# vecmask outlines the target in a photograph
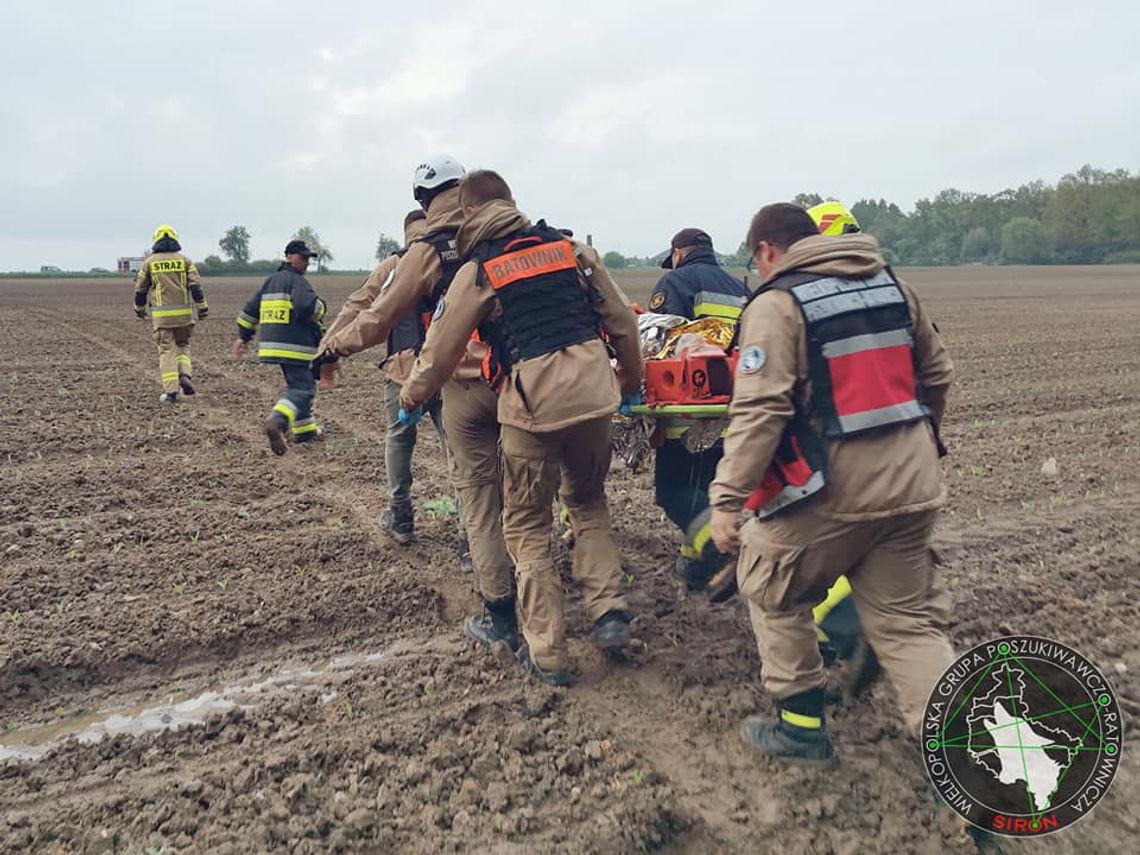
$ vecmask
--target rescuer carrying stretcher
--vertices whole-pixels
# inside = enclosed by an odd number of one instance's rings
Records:
[[[426,159],[414,169],[412,186],[414,198],[426,212],[425,235],[412,243],[372,305],[358,314],[351,323],[326,339],[317,360],[324,376],[331,378],[335,361],[386,341],[389,355],[386,365],[389,377],[402,384],[424,342],[424,336],[439,305],[443,303],[461,262],[456,249],[456,233],[464,217],[459,201],[458,185],[466,170],[453,157],[438,155]],[[496,601],[514,597],[514,568],[503,538],[499,430],[495,395],[481,380],[482,362],[487,349],[481,342],[468,342],[467,350],[442,388],[442,415],[446,440],[454,465],[451,473],[468,537],[458,541],[459,564],[466,566],[468,553],[483,600]],[[397,534],[415,531],[411,499],[405,504],[392,504],[390,515],[380,517],[382,527]]]
[[[707,363],[696,357],[673,358],[679,341],[691,337],[684,333],[693,329],[711,345],[709,352],[731,351],[719,359],[729,365],[739,354],[733,343],[723,340],[720,328],[709,324],[734,324],[735,317],[724,296],[717,302],[718,318],[673,327],[665,335],[666,345],[657,357],[646,362],[647,394],[654,406],[624,407],[624,412],[653,416],[655,444],[664,443],[658,450],[656,479],[658,502],[669,514],[670,504],[661,502],[662,494],[686,501],[671,503],[682,511],[691,505],[696,512],[688,517],[677,573],[693,589],[707,588],[711,601],[720,602],[734,596],[737,590],[736,559],[716,549],[706,491],[714,472],[697,484],[695,476],[702,466],[662,468],[662,456],[670,453],[679,460],[693,443],[706,443],[699,451],[713,456],[712,470],[721,455],[724,405],[709,405],[709,401],[728,400],[731,383],[716,390],[714,383],[705,383],[703,389],[693,387],[689,398],[685,379],[665,390],[654,385],[662,378],[691,378],[712,373],[714,356]],[[875,654],[864,638],[847,579],[841,576],[812,611],[822,659],[829,666],[840,660],[845,664],[827,698],[834,701],[857,697],[874,681],[880,670]],[[854,234],[860,230],[854,217],[837,201],[815,207],[808,212],[820,228],[835,234]],[[682,296],[688,292],[673,285],[668,299],[657,289],[649,304],[684,312],[691,301],[695,307],[709,303],[706,297],[689,301]],[[700,238],[690,236],[698,230],[685,230],[674,237],[674,244]],[[647,327],[644,347],[661,340]],[[697,410],[702,418],[676,413]],[[680,405],[661,404],[662,399],[676,400]],[[724,273],[724,277],[742,287],[741,283]]]
[[[735,575],[731,557],[718,551],[709,536],[707,491],[723,451],[723,442],[718,436],[706,447],[693,450],[691,433],[698,425],[691,419],[675,416],[663,419],[657,430],[665,432],[663,440],[656,450],[654,474],[655,502],[685,536],[676,563],[676,573],[692,589],[710,588],[710,599],[718,602],[735,594]],[[730,274],[719,264],[710,235],[698,228],[684,228],[672,236],[670,253],[660,265],[668,271],[657,283],[649,301],[650,311],[691,319],[716,318],[735,326],[748,293],[744,283]]]
[[[906,725],[916,728],[934,677],[954,660],[944,628],[950,603],[930,549],[931,530],[945,495],[940,466],[938,430],[952,376],[951,360],[915,294],[887,268],[874,239],[857,233],[833,237],[820,235],[815,221],[798,205],[780,204],[763,207],[753,219],[746,239],[763,283],[744,309],[739,332],[740,345],[725,453],[710,491],[713,536],[722,552],[739,548],[738,577],[741,595],[747,600],[760,654],[764,686],[777,700],[777,721],[748,720],[743,728],[747,742],[766,754],[809,763],[834,765],[834,751],[824,728],[824,679],[812,609],[841,576],[846,576],[865,633],[896,688]]]
[[[384,398],[386,421],[384,444],[384,458],[388,487],[389,506],[380,513],[380,525],[399,545],[407,545],[415,540],[415,521],[412,497],[413,475],[412,460],[418,437],[417,425],[403,423],[398,419],[400,386],[407,374],[419,343],[418,338],[409,346],[401,348],[397,331],[403,326],[415,323],[414,309],[388,335],[386,353],[380,366],[384,373]],[[379,262],[360,287],[349,296],[326,333],[318,350],[325,351],[338,339],[342,331],[350,330],[360,313],[371,309],[391,287],[397,268],[412,246],[428,234],[426,210],[418,206],[406,215],[404,223],[404,246]],[[441,401],[438,395],[426,407],[439,436],[441,446],[453,475],[454,461],[446,441]],[[465,570],[472,570],[470,552],[463,523],[463,515],[461,511],[457,516],[460,561]],[[335,375],[320,384],[328,388],[335,387]],[[457,508],[462,503],[457,495]],[[326,369],[325,374],[336,374]]]
[[[610,421],[623,395],[641,388],[642,366],[636,320],[628,301],[612,281],[596,253],[542,222],[532,224],[515,206],[509,187],[499,174],[484,169],[467,175],[460,186],[460,202],[467,216],[458,233],[458,247],[465,261],[447,295],[439,302],[423,348],[401,393],[405,412],[414,412],[445,383],[467,352],[473,334],[489,345],[482,370],[485,383],[497,392],[498,421],[502,424],[504,536],[517,568],[517,604],[526,644],[519,649],[519,661],[534,678],[557,687],[570,683],[561,580],[550,557],[552,503],[557,486],[574,530],[573,575],[583,585],[585,605],[594,623],[594,643],[605,649],[629,642],[627,604],[621,590],[621,562],[610,527],[604,484],[611,462]],[[468,632],[481,640],[513,642],[516,632],[515,599],[485,600],[488,617],[469,621]],[[618,374],[610,366],[610,347],[617,358]]]

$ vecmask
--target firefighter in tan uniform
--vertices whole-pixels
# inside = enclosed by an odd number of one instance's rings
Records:
[[[380,525],[401,545],[408,545],[415,540],[414,516],[411,490],[413,483],[412,460],[417,440],[417,426],[401,423],[398,418],[400,385],[414,357],[414,350],[408,350],[386,354],[381,366],[385,373],[384,390],[386,425],[384,444],[385,468],[388,485],[389,505],[380,515]],[[350,327],[361,312],[368,310],[387,290],[394,279],[397,267],[412,245],[427,236],[426,213],[421,207],[407,213],[404,224],[404,246],[381,261],[358,289],[351,294],[328,330],[320,346],[322,351],[331,339]],[[453,466],[443,427],[441,402],[437,396],[427,407],[440,439],[441,446],[451,470]],[[459,512],[457,519],[460,561],[466,571],[473,570],[463,522],[463,515]],[[400,323],[413,328],[416,323],[413,310]],[[389,344],[396,340],[398,334],[395,330],[388,335]],[[330,378],[330,384],[335,385],[335,378]]]
[[[761,752],[802,762],[834,765],[835,755],[824,728],[824,678],[811,609],[842,574],[846,576],[866,636],[896,687],[905,721],[916,729],[934,677],[953,661],[953,650],[943,629],[950,603],[932,559],[929,538],[944,496],[938,429],[952,377],[952,364],[936,330],[911,289],[893,277],[873,238],[864,235],[822,236],[805,210],[789,203],[765,206],[753,219],[747,239],[763,283],[742,313],[738,366],[725,451],[710,492],[714,539],[725,552],[739,547],[738,582],[749,608],[762,662],[764,687],[778,699],[779,718],[774,722],[746,721],[745,738]],[[737,533],[742,510],[750,516]]]
[[[629,643],[627,604],[621,592],[621,562],[611,531],[604,486],[611,460],[610,419],[622,401],[622,388],[631,395],[641,387],[642,367],[636,320],[627,299],[613,283],[594,250],[576,244],[541,221],[532,225],[515,206],[508,185],[493,171],[470,173],[460,186],[460,199],[468,216],[458,234],[460,252],[467,260],[438,308],[423,349],[402,391],[403,408],[410,413],[433,395],[467,354],[473,334],[491,345],[484,364],[484,379],[498,391],[498,421],[502,424],[504,533],[517,569],[517,602],[526,644],[519,649],[519,660],[530,674],[544,683],[563,686],[569,683],[561,580],[550,558],[552,503],[561,478],[561,500],[568,510],[575,538],[572,573],[583,584],[585,604],[594,623],[594,642],[604,649]],[[509,632],[514,619],[514,601],[489,604],[491,622],[483,630]],[[614,374],[603,332],[616,353],[622,381]]]
[[[192,261],[182,253],[177,233],[171,226],[163,224],[154,231],[152,252],[143,262],[136,277],[134,291],[134,311],[137,317],[144,318],[150,311],[159,358],[159,368],[163,391],[159,400],[164,403],[175,403],[180,391],[187,396],[195,394],[191,378],[190,337],[197,319],[207,317],[208,309],[198,270]]]
[[[386,341],[389,355],[386,368],[393,381],[402,384],[422,344],[427,325],[460,266],[455,240],[464,216],[459,203],[458,183],[465,169],[451,157],[436,156],[417,166],[413,180],[413,195],[427,212],[426,235],[409,247],[388,283],[370,307],[360,312],[350,325],[325,338],[318,360],[324,376],[331,379],[332,365],[338,358],[356,353]],[[442,392],[444,434],[454,462],[453,479],[470,547],[470,557],[484,600],[496,601],[512,597],[514,568],[503,539],[499,431],[494,393],[481,381],[481,364],[487,347],[472,342],[470,354],[460,362]],[[466,545],[462,540],[459,549],[461,564]],[[405,512],[411,513],[410,501]]]

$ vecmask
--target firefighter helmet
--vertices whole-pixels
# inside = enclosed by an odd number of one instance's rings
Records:
[[[458,161],[448,155],[439,155],[427,159],[415,168],[413,183],[413,194],[417,199],[422,191],[431,191],[451,181],[457,181],[465,175],[465,169]]]
[[[848,209],[838,201],[828,201],[809,208],[807,212],[815,222],[821,235],[838,236],[861,231],[858,222]]]
[[[174,228],[168,224],[162,224],[156,228],[153,238],[152,243],[156,243],[163,238],[170,238],[177,241],[178,239],[178,235]]]

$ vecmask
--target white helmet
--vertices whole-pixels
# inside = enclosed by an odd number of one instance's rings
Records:
[[[445,155],[439,155],[429,158],[415,168],[413,182],[413,196],[417,199],[422,191],[435,189],[451,181],[457,181],[465,175],[465,168],[452,157]]]

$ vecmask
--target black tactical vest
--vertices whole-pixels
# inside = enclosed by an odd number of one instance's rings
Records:
[[[452,230],[441,230],[427,235],[419,240],[431,245],[439,257],[442,273],[430,294],[420,300],[414,309],[399,320],[389,333],[387,344],[389,357],[405,350],[413,349],[417,354],[422,347],[431,318],[440,299],[446,292],[462,264],[456,246],[456,232]]]
[[[516,363],[601,337],[599,317],[580,278],[572,244],[561,232],[540,221],[530,228],[481,244],[470,256],[480,263],[479,283],[493,288],[502,308],[501,316],[480,326],[479,335],[490,347],[490,356],[484,367],[484,377],[496,389]]]

